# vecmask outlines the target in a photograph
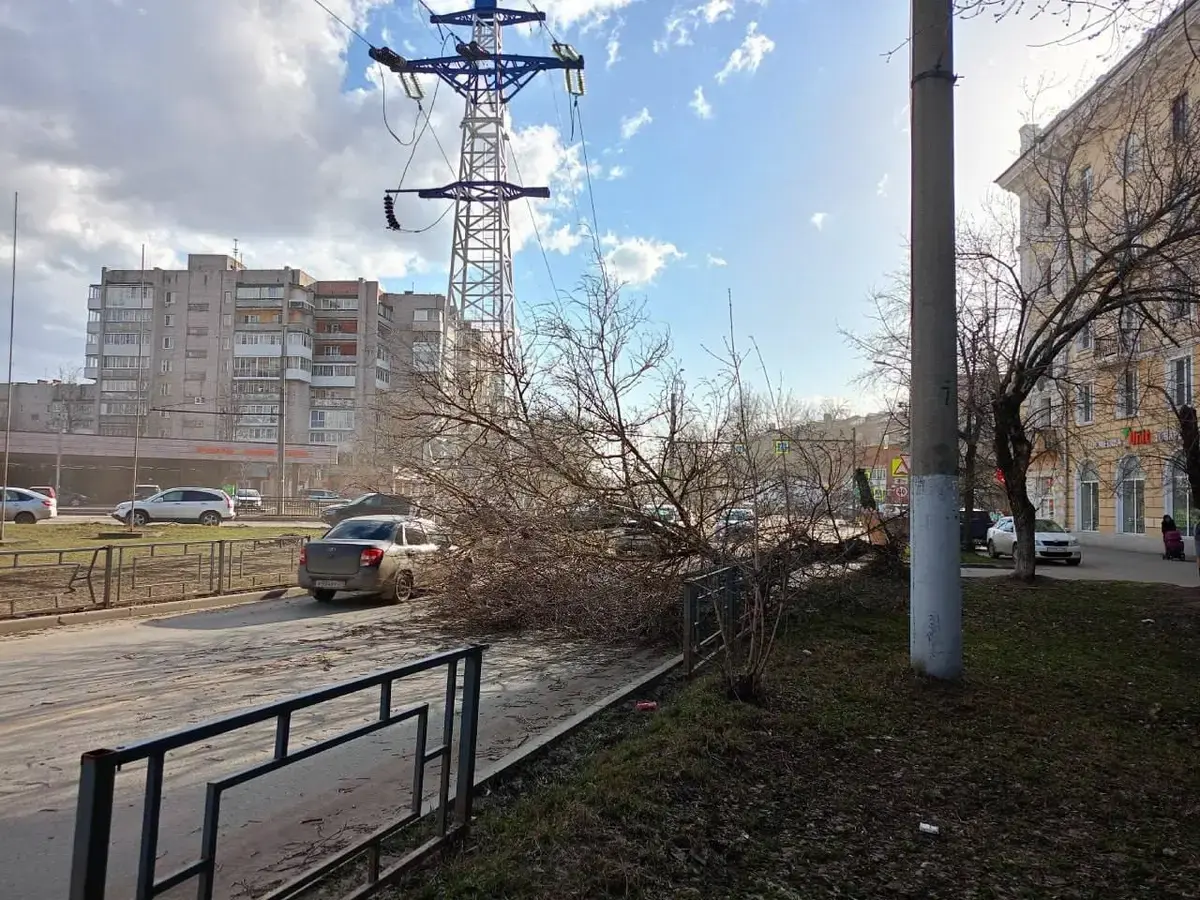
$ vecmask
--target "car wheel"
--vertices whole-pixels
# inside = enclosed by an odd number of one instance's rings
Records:
[[[315,589],[311,592],[313,599],[320,603],[328,603],[332,601],[336,593],[334,590],[326,589]]]
[[[987,550],[988,556],[992,559],[998,559],[1000,555],[996,550],[994,542],[989,540],[987,543]]]
[[[149,515],[145,512],[141,510],[137,510],[131,513],[133,524],[139,527],[144,526],[149,523],[150,519]]]
[[[28,524],[36,524],[36,517],[31,513],[27,511],[23,511],[16,514],[14,521],[17,524],[27,525]]]
[[[1077,558],[1073,559],[1069,559],[1065,561],[1068,566],[1079,566],[1081,563],[1081,558]]]
[[[411,598],[413,592],[414,582],[413,574],[411,571],[401,570],[396,576],[393,593],[392,600],[397,603],[403,602]]]
[[[213,510],[206,510],[199,515],[199,523],[204,526],[218,526],[221,522],[221,517],[219,513]]]

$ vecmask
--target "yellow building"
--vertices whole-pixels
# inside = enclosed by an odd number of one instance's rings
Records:
[[[1158,240],[1176,225],[1163,211],[1177,182],[1196,194],[1200,176],[1200,76],[1183,23],[1194,37],[1200,27],[1200,2],[1189,0],[1079,99],[1043,128],[1028,125],[1021,128],[1021,155],[996,182],[1020,200],[1020,278],[1039,319],[1066,322],[1117,284],[1139,303],[1102,316],[1064,345],[1051,374],[1029,398],[1026,420],[1036,437],[1028,487],[1040,514],[1075,530],[1086,544],[1155,551],[1161,546],[1160,519],[1166,511],[1189,536],[1199,524],[1181,462],[1175,408],[1193,403],[1200,260],[1195,240],[1181,240],[1151,263],[1131,236],[1135,231]]]

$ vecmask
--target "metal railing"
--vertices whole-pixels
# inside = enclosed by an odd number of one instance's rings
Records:
[[[344,501],[318,500],[296,497],[271,497],[263,496],[258,504],[250,505],[239,503],[236,507],[237,519],[259,519],[286,518],[319,521],[324,510],[335,503]]]
[[[689,677],[698,669],[724,651],[740,633],[744,612],[745,576],[740,568],[732,566],[713,570],[687,580],[683,587],[683,662],[684,674]]]
[[[70,900],[103,900],[106,896],[117,775],[122,766],[147,761],[134,900],[149,900],[193,880],[198,900],[211,900],[214,888],[222,795],[228,790],[364,736],[410,720],[416,719],[411,798],[406,812],[270,892],[261,900],[287,900],[310,888],[325,875],[366,853],[366,884],[345,896],[365,899],[437,849],[464,834],[471,820],[476,759],[482,658],[486,646],[478,645],[441,653],[399,667],[318,690],[125,747],[90,751],[82,756],[69,896]],[[156,870],[166,757],[170,752],[272,720],[275,724],[271,759],[206,783],[198,859],[160,878]],[[376,720],[295,750],[291,749],[292,714],[372,688],[379,688],[379,706]],[[441,742],[431,750],[427,747],[430,712],[429,702],[392,710],[392,687],[396,681],[444,666],[446,672]],[[440,760],[434,836],[384,867],[384,842],[422,818],[426,765]],[[453,810],[449,806],[459,663],[464,662]]]
[[[115,544],[91,548],[0,551],[0,618],[83,611],[295,585],[300,550],[309,537],[296,535],[277,537],[228,540]]]

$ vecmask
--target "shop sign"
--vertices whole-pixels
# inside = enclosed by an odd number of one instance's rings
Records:
[[[1127,428],[1122,431],[1124,436],[1130,446],[1143,446],[1152,444],[1154,441],[1154,433],[1148,429],[1137,429]]]

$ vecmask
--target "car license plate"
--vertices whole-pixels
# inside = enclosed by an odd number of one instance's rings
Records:
[[[332,580],[317,580],[313,582],[316,588],[327,589],[340,589],[344,587],[344,582]]]

